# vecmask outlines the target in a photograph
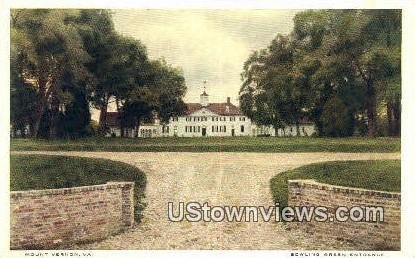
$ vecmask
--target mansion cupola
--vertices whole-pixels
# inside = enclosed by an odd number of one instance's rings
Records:
[[[208,99],[209,95],[205,92],[207,91],[203,91],[203,92],[200,96],[200,102],[201,106],[205,107],[209,105],[209,101]]]

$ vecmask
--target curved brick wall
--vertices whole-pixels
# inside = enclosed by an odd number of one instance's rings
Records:
[[[11,191],[11,231],[10,241],[11,249],[46,249],[67,246],[74,243],[98,240],[131,227],[134,222],[134,203],[133,196],[134,182],[109,182],[108,184],[69,188],[25,191]]]
[[[375,191],[365,189],[345,187],[318,183],[312,180],[288,180],[288,202],[289,206],[323,206],[328,207],[329,215],[334,216],[335,209],[339,206],[345,206],[349,208],[353,206],[384,206],[384,222],[354,222],[350,221],[342,222],[318,222],[314,221],[309,223],[295,223],[297,227],[311,234],[315,237],[322,239],[333,239],[350,242],[363,249],[378,250],[400,250],[400,216],[401,194],[389,192]]]

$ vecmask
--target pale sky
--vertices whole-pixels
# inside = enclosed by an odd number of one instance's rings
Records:
[[[199,96],[203,88],[203,80],[207,81],[207,90],[211,102],[224,102],[228,95],[233,103],[237,103],[238,95],[241,84],[240,76],[244,62],[253,50],[266,47],[278,33],[286,34],[292,31],[294,17],[296,10],[203,10],[183,10],[173,9],[157,10],[131,9],[129,10],[116,10],[113,17],[116,30],[121,33],[139,39],[147,48],[150,58],[155,59],[164,57],[169,64],[183,69],[188,90],[185,97],[185,102],[199,102]]]

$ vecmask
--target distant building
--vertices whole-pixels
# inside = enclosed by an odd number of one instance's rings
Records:
[[[241,112],[239,108],[230,102],[229,96],[226,102],[220,103],[209,103],[209,96],[204,90],[200,97],[200,103],[186,103],[187,109],[184,116],[172,117],[168,123],[163,124],[157,119],[151,124],[142,124],[139,128],[138,137],[148,138],[149,137],[207,137],[216,136],[220,137],[231,136],[251,136],[266,135],[275,136],[275,131],[272,127],[266,126],[257,126],[246,116]],[[108,112],[107,117],[107,124],[110,130],[107,136],[121,136],[119,124],[119,114],[116,112]],[[303,121],[300,126],[300,136],[311,136],[315,131],[313,124]],[[280,129],[277,131],[278,136],[296,136],[297,132],[295,126],[287,126],[284,130]],[[124,128],[124,137],[134,137],[135,133],[134,128]]]

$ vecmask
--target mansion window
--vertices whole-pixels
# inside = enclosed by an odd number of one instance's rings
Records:
[[[224,126],[212,126],[212,132],[225,132],[226,134],[226,126],[222,125]]]
[[[242,134],[244,131],[244,127],[245,126],[241,125],[241,130]]]
[[[221,131],[221,127],[217,126],[212,126],[212,132],[220,132]]]
[[[141,131],[141,136],[144,137],[151,137],[152,135],[152,130],[150,129],[143,129],[139,130]],[[156,131],[154,128],[153,132],[156,133]]]
[[[169,133],[169,126],[162,126],[162,133]]]

